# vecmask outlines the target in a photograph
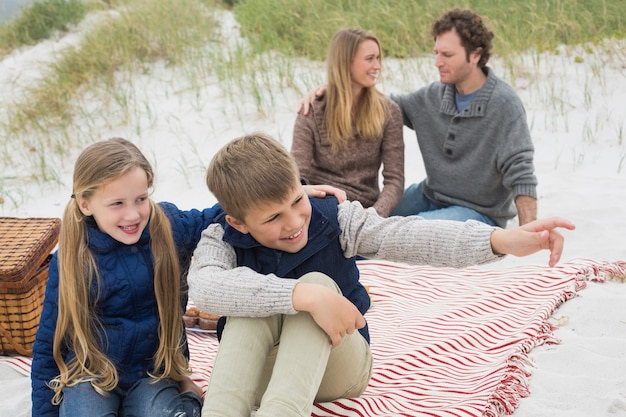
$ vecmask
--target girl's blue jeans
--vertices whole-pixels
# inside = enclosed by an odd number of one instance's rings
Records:
[[[59,417],[89,416],[96,417],[136,417],[155,416],[200,417],[202,401],[196,394],[191,392],[179,393],[179,385],[175,380],[166,379],[151,383],[155,379],[145,378],[140,380],[127,390],[119,388],[102,396],[87,382],[63,389],[63,399],[60,406]]]

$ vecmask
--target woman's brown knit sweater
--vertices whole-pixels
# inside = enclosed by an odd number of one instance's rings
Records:
[[[351,139],[346,147],[335,152],[331,150],[324,114],[326,105],[325,95],[313,103],[308,115],[299,114],[295,123],[291,151],[298,165],[302,177],[312,184],[328,184],[345,190],[349,200],[359,201],[365,207],[374,207],[381,216],[388,216],[401,199],[404,189],[404,149],[402,116],[398,105],[389,100],[388,105],[389,115],[385,123],[382,137],[375,140],[366,140],[356,136]],[[379,187],[379,173],[382,165],[383,189]]]

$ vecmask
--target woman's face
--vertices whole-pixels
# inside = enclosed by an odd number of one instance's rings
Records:
[[[378,45],[374,40],[367,39],[360,43],[360,44],[351,65],[351,76],[353,88],[353,92],[357,94],[364,88],[373,87],[375,85],[381,69],[380,58],[380,51]]]

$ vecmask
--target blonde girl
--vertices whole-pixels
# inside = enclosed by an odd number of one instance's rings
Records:
[[[32,416],[199,416],[202,392],[189,377],[188,354],[182,318],[187,296],[181,291],[182,279],[201,233],[221,211],[216,207],[203,210],[182,211],[170,203],[155,203],[148,197],[154,180],[153,169],[139,149],[127,140],[117,138],[95,143],[84,150],[76,161],[73,178],[73,193],[63,215],[58,250],[52,258],[41,321],[33,351],[32,378]]]

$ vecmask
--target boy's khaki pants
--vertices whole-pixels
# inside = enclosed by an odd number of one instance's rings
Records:
[[[368,344],[358,331],[344,337],[340,345],[333,348],[327,335],[314,321],[309,313],[301,312],[294,315],[278,315],[261,318],[229,317],[223,333],[202,411],[202,417],[249,417],[253,406],[259,405],[255,417],[283,417],[310,416],[314,402],[332,401],[341,398],[357,397],[366,389],[372,370],[372,355]],[[300,278],[300,282],[311,282],[321,284],[341,292],[333,280],[321,273],[310,273]]]

